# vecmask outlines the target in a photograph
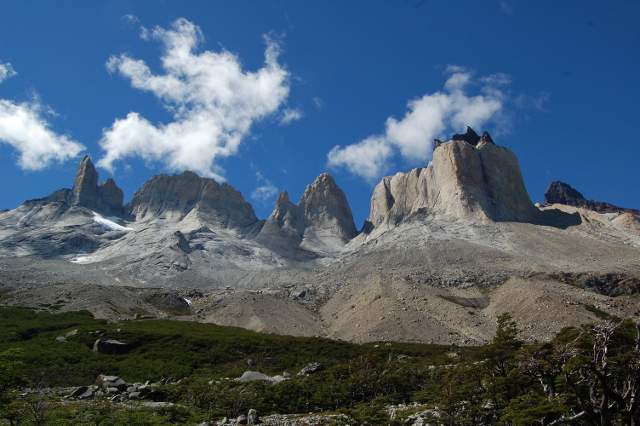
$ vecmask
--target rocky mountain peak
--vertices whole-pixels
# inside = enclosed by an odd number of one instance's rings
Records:
[[[299,205],[303,212],[307,226],[322,228],[331,228],[335,231],[346,241],[354,237],[357,233],[353,219],[352,213],[344,193],[338,186],[332,177],[327,173],[322,173],[315,179],[313,183],[307,186],[301,199]]]
[[[544,195],[546,203],[551,204],[557,203],[571,205],[578,205],[586,200],[582,194],[568,184],[560,181],[552,181]]]
[[[98,175],[94,165],[89,155],[85,155],[82,159],[78,167],[72,190],[72,203],[75,205],[80,205],[88,207],[96,206],[98,203]]]
[[[338,250],[357,233],[350,208],[345,195],[328,173],[322,173],[311,184],[307,186],[300,201],[297,205],[291,202],[286,192],[282,192],[279,196],[274,209],[262,228],[257,238],[259,242],[277,249],[280,253],[296,255],[300,249],[318,252],[332,252]]]
[[[476,147],[480,142],[489,143],[494,143],[492,138],[488,132],[484,131],[481,136],[472,128],[468,125],[464,134],[455,134],[449,139],[455,141],[464,141]],[[442,144],[438,139],[436,145]]]
[[[464,141],[474,146],[478,144],[481,138],[470,126],[467,126],[465,133],[461,134],[454,134],[450,140],[459,141]]]
[[[160,175],[150,178],[134,195],[128,206],[128,212],[138,220],[146,220],[163,219],[180,221],[194,211],[203,222],[216,226],[245,229],[259,222],[252,208],[245,200],[239,192],[226,183],[220,184],[213,179],[201,177],[191,171],[186,171],[179,175]]]
[[[580,192],[568,184],[560,181],[552,181],[544,195],[545,204],[561,204],[588,209],[601,213],[630,213],[634,215],[640,215],[640,211],[634,209],[624,208],[605,202],[586,199]]]
[[[102,185],[98,185],[98,174],[92,161],[89,155],[85,155],[80,162],[71,192],[70,204],[84,207],[110,215],[121,215],[123,208],[123,193],[112,178],[107,179]]]
[[[446,216],[454,218],[487,221],[509,221],[532,222],[538,218],[538,211],[532,203],[526,191],[517,159],[513,153],[506,148],[495,145],[487,132],[480,136],[468,126],[466,133],[453,135],[449,142],[441,142],[436,145],[431,162],[426,168],[414,169],[407,173],[398,173],[393,176],[386,177],[374,188],[369,218],[369,230],[383,224],[394,226],[400,222],[419,213]]]

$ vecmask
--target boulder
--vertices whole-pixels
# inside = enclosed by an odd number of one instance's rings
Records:
[[[101,339],[97,339],[94,343],[92,351],[105,354],[122,354],[127,353],[130,349],[130,345],[124,342],[119,341],[114,339],[107,339],[105,340]]]
[[[245,371],[242,375],[234,380],[234,381],[242,383],[257,381],[262,381],[271,383],[276,384],[290,379],[290,375],[285,372],[282,375],[270,376],[260,372],[254,371]]]
[[[247,424],[250,425],[255,425],[259,423],[259,418],[257,410],[253,409],[250,409],[247,414]]]
[[[112,376],[100,374],[96,380],[96,384],[109,393],[115,392],[110,390],[115,388],[115,391],[125,391],[128,387],[127,383],[118,376]]]
[[[307,376],[323,369],[323,365],[317,362],[313,362],[308,364],[299,371],[298,376]]]
[[[97,386],[81,386],[74,389],[71,394],[69,394],[68,398],[83,400],[93,398],[95,395],[97,390]]]

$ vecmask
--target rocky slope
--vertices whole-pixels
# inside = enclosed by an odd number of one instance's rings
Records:
[[[534,207],[526,191],[515,154],[495,144],[488,134],[478,135],[471,129],[444,142],[438,142],[429,166],[384,178],[373,190],[370,214],[361,234],[357,234],[345,195],[330,176],[322,173],[305,191],[297,205],[282,192],[270,217],[261,221],[240,193],[228,185],[187,172],[176,176],[157,176],[147,181],[124,208],[113,180],[101,185],[89,158],[82,160],[73,189],[63,189],[43,199],[27,201],[16,209],[0,213],[0,289],[5,303],[61,309],[89,309],[101,317],[128,318],[136,315],[173,316],[179,300],[189,305],[179,313],[193,319],[277,333],[326,336],[357,341],[396,340],[468,344],[482,343],[493,334],[496,316],[505,311],[512,312],[522,325],[524,338],[545,339],[566,326],[597,320],[605,315],[639,316],[636,292],[640,292],[640,218],[633,209],[604,209],[561,187],[548,194],[547,205]]]

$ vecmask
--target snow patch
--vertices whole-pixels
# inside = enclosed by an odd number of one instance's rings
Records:
[[[191,306],[193,302],[191,302],[193,301],[187,298],[183,298],[184,301],[190,306]]]
[[[79,255],[69,260],[71,263],[82,264],[86,264],[95,262],[99,261],[98,257],[86,255]]]
[[[123,226],[117,223],[113,219],[106,218],[99,214],[100,213],[93,212],[94,215],[93,218],[95,222],[109,229],[116,231],[121,231],[126,232],[134,230],[128,227]]]

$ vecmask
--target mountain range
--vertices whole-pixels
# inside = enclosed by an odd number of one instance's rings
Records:
[[[242,195],[230,185],[189,173],[153,176],[124,204],[122,191],[111,177],[102,184],[88,155],[81,160],[72,189],[63,189],[0,213],[0,302],[52,310],[89,310],[98,318],[172,317],[237,326],[280,334],[317,335],[356,341],[402,340],[439,343],[476,344],[486,341],[494,332],[497,315],[509,311],[521,325],[524,339],[548,339],[564,327],[606,318],[640,316],[637,295],[640,291],[640,211],[588,199],[566,183],[552,181],[542,204],[534,205],[527,193],[516,156],[507,148],[497,145],[488,133],[480,135],[471,129],[436,143],[429,165],[383,178],[374,188],[368,218],[358,231],[347,198],[331,176],[324,172],[308,185],[296,204],[282,191],[270,216],[262,221]]]

